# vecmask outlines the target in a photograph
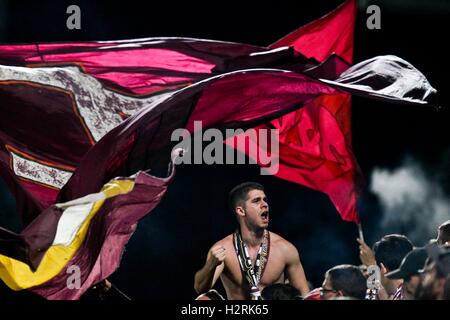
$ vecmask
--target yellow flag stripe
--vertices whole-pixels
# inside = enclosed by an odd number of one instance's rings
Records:
[[[85,239],[91,220],[103,205],[104,200],[95,202],[89,214],[79,229],[73,241],[67,246],[58,245],[50,247],[46,252],[37,270],[33,272],[27,264],[12,258],[0,254],[0,277],[8,287],[16,291],[25,289],[40,285],[48,281],[60,273],[66,265],[74,256]],[[134,180],[113,180],[106,184],[102,189],[107,198],[130,192],[134,186]]]

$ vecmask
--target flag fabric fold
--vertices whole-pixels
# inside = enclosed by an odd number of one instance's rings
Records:
[[[152,38],[117,41],[7,45],[0,46],[0,63],[7,65],[0,73],[0,89],[5,110],[0,112],[7,114],[6,108],[21,111],[3,118],[0,134],[0,161],[3,175],[18,200],[18,208],[25,226],[34,219],[41,211],[57,201],[59,192],[80,164],[81,160],[91,147],[113,128],[151,102],[199,81],[236,70],[255,68],[276,68],[298,72],[310,71],[309,75],[313,75],[312,70],[325,79],[333,80],[350,65],[344,61],[351,61],[355,13],[355,0],[349,0],[333,12],[295,31],[267,48],[237,43],[185,38]],[[341,123],[350,121],[350,101],[345,108],[341,106],[338,124],[344,132],[347,148],[351,148],[350,126]],[[348,215],[339,208],[349,206],[339,202],[346,202],[349,197],[336,198],[339,214]],[[19,120],[30,129],[25,131],[10,125]],[[281,155],[281,163],[293,163],[292,157],[285,158],[288,152]],[[287,176],[295,176],[296,168],[286,168]],[[318,172],[314,170],[308,178],[315,178]],[[37,139],[30,139],[26,132],[31,132]],[[336,56],[324,62],[334,51]],[[278,121],[287,124],[288,117]],[[340,150],[348,155],[352,153],[348,150]],[[351,181],[343,182],[347,189]],[[356,177],[357,165],[353,169]],[[292,182],[303,183],[292,178]],[[331,98],[326,103],[333,103]],[[301,111],[295,118],[300,118]]]
[[[159,203],[174,175],[173,163],[168,178],[158,178],[139,171],[135,176],[127,178],[117,178],[104,185],[100,192],[64,203],[56,204],[45,211],[20,235],[28,246],[24,248],[19,244],[9,252],[10,256],[0,255],[0,278],[11,288],[15,290],[29,289],[49,299],[77,299],[91,286],[107,277],[118,267],[125,245],[137,226],[137,222]],[[70,286],[71,269],[79,271],[79,287],[75,288]],[[13,254],[14,249],[27,252],[26,260]],[[53,219],[45,219],[54,215]]]
[[[354,42],[354,34],[355,20],[357,9],[355,0],[347,0],[332,12],[310,23],[303,26],[270,45],[271,48],[276,48],[284,46],[291,46],[298,52],[309,58],[313,58],[319,61],[325,61],[331,54],[336,53],[350,64],[353,58]]]
[[[430,84],[424,75],[412,65],[408,62],[396,56],[389,55],[372,58],[361,62],[349,68],[340,74],[337,80],[323,79],[319,79],[323,82],[350,93],[361,96],[401,104],[429,105],[438,107],[437,91]]]
[[[120,42],[74,43],[23,45],[0,45],[0,63],[9,63],[0,67],[0,150],[1,173],[18,200],[18,210],[25,226],[43,210],[55,202],[59,191],[79,165],[88,150],[108,132],[144,107],[185,87],[203,80],[237,70],[253,68],[290,68],[298,70],[317,66],[317,61],[295,57],[291,48],[271,49],[249,45],[216,41],[184,38],[150,38]]]
[[[275,176],[323,192],[328,195],[343,220],[359,223],[360,219],[357,209],[357,199],[361,189],[362,175],[352,151],[351,134],[351,99],[349,94],[342,93],[320,97],[306,104],[304,108],[294,111],[260,127],[259,129],[275,128],[280,130],[279,142],[280,158],[279,171]],[[296,30],[270,46],[272,48],[286,46],[293,47],[297,54],[319,61],[320,65],[313,67],[306,71],[310,76],[335,80],[343,72],[349,68],[353,58],[354,36],[354,28],[356,16],[356,1],[348,0],[332,12]]]

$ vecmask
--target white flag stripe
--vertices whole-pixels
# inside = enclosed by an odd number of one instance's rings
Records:
[[[75,237],[79,229],[89,214],[95,202],[90,203],[82,204],[69,207],[63,213],[58,223],[56,235],[52,245],[61,245],[66,246],[70,245]]]

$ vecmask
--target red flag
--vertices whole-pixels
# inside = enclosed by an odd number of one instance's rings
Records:
[[[323,61],[333,53],[337,54],[348,62],[352,62],[354,37],[354,31],[356,12],[356,0],[348,0],[330,13],[296,30],[272,44],[270,48],[276,48],[284,46],[293,46],[296,51],[301,53],[309,58],[313,58],[319,61]]]
[[[343,93],[320,97],[307,103],[303,108],[292,112],[256,129],[264,129],[275,128],[280,130],[279,143],[279,150],[280,162],[277,177],[321,191],[328,195],[343,219],[347,221],[359,222],[359,218],[356,208],[359,170],[351,148],[351,103],[349,94]],[[271,45],[272,48],[291,46],[299,53],[322,62],[334,53],[348,61],[352,62],[353,48],[353,34],[356,11],[356,4],[354,0],[349,0],[331,13],[298,29]],[[234,144],[232,138],[226,142],[257,160],[257,154],[251,154],[252,148],[245,149]],[[340,69],[348,67],[344,62],[335,69]],[[327,61],[333,65],[333,58]]]
[[[351,98],[349,94],[339,94],[330,96],[324,96],[317,99],[308,104],[303,108],[271,122],[274,127],[280,129],[280,169],[277,176],[286,180],[298,183],[323,192],[328,195],[343,219],[347,221],[359,222],[359,217],[356,208],[359,170],[356,160],[352,153],[351,142]],[[298,29],[271,45],[271,47],[292,46],[299,52],[308,57],[322,62],[333,53],[351,63],[353,59],[354,31],[356,12],[356,0],[348,0],[331,13]]]

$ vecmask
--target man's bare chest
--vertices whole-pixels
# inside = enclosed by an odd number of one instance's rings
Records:
[[[262,271],[262,275],[260,281],[260,285],[264,287],[273,283],[279,282],[279,281],[284,279],[283,274],[284,276],[285,263],[283,257],[276,252],[271,252],[268,257],[267,261]],[[237,256],[234,251],[225,261],[225,265],[224,274],[229,280],[239,286],[243,285],[247,282],[244,274],[241,269]],[[248,252],[252,261],[253,266],[255,266],[257,252],[252,257],[252,253]]]

